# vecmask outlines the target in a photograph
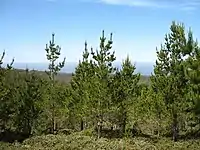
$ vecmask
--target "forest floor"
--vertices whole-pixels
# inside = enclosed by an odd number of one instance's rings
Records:
[[[70,135],[59,134],[57,135],[49,135],[35,136],[28,139],[27,139],[21,143],[17,143],[17,142],[10,144],[11,143],[6,143],[0,142],[0,150],[199,150],[200,148],[200,140],[183,140],[176,142],[174,142],[170,139],[165,138],[159,139],[154,139],[138,137],[133,138],[115,139],[109,139],[103,138],[97,139],[94,137],[83,135],[83,134],[79,132],[80,133],[74,133]]]

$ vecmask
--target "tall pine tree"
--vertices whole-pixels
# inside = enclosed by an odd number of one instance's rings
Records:
[[[185,50],[185,54],[190,53],[189,57],[186,60],[186,64],[188,68],[187,67],[186,73],[189,80],[188,93],[187,98],[190,103],[189,102],[187,109],[186,107],[186,112],[190,114],[189,117],[188,122],[189,120],[189,126],[192,127],[197,127],[198,129],[196,130],[199,130],[199,126],[200,122],[200,77],[199,79],[200,71],[200,46],[199,46],[197,41],[194,41],[192,31],[190,30],[188,35],[188,39],[187,46]]]
[[[154,74],[151,78],[152,84],[151,84],[153,89],[155,93],[158,93],[162,95],[162,100],[164,101],[166,109],[167,109],[171,117],[172,136],[174,141],[178,141],[177,140],[179,133],[179,124],[180,116],[183,111],[186,102],[184,97],[186,94],[186,89],[188,82],[188,81],[185,75],[186,66],[185,63],[185,58],[190,54],[185,52],[187,45],[187,40],[185,36],[185,32],[184,27],[182,24],[177,24],[173,22],[170,29],[171,31],[165,38],[165,45],[160,47],[162,48],[157,52],[157,57],[156,64],[154,68]]]
[[[102,137],[101,136],[101,133],[104,120],[103,119],[105,112],[107,112],[109,108],[109,105],[111,101],[111,94],[109,93],[108,84],[111,76],[112,76],[116,69],[112,66],[112,63],[116,60],[115,56],[115,52],[111,52],[113,42],[112,39],[112,34],[111,32],[110,38],[106,43],[106,38],[103,30],[102,35],[100,38],[100,50],[96,50],[96,52],[93,51],[93,48],[91,51],[92,57],[95,73],[92,80],[93,82],[93,91],[94,99],[93,104],[94,104],[93,108],[95,108],[95,111],[97,115],[97,124],[98,138]]]
[[[71,84],[72,90],[72,100],[70,108],[72,111],[72,107],[74,111],[75,109],[75,114],[78,115],[81,121],[81,125],[80,129],[83,130],[84,128],[84,122],[89,115],[90,117],[91,111],[91,107],[90,102],[92,101],[90,93],[91,89],[91,87],[90,89],[92,83],[91,78],[92,78],[94,74],[94,70],[92,68],[92,63],[89,59],[89,53],[87,48],[87,44],[85,41],[85,49],[82,56],[82,61],[79,61],[79,63],[75,70],[75,72],[72,76]]]
[[[45,49],[48,62],[49,60],[49,65],[48,69],[50,70],[46,71],[46,72],[48,75],[51,82],[51,84],[49,90],[50,93],[49,98],[50,98],[49,101],[51,106],[50,111],[51,109],[51,116],[52,124],[51,131],[53,134],[56,130],[56,98],[54,98],[55,94],[54,88],[55,82],[55,77],[62,68],[64,67],[65,63],[65,57],[63,61],[56,64],[57,59],[59,58],[61,53],[61,49],[60,46],[55,44],[54,34],[52,34],[52,39],[49,43],[49,48],[47,44],[46,45],[46,49]]]

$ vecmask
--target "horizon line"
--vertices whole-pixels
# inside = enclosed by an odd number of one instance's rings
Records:
[[[37,64],[49,64],[49,62],[22,62],[14,61],[13,66],[15,63],[28,64],[32,63]],[[153,63],[156,61],[130,61],[133,63]],[[80,63],[76,61],[68,61],[70,62],[65,62],[65,64],[72,63]],[[121,63],[124,61],[122,60],[120,61],[116,61],[112,63]],[[9,61],[5,61],[4,63],[3,61],[3,64],[7,63],[11,63],[11,61],[7,62]],[[59,60],[58,62],[60,62]]]

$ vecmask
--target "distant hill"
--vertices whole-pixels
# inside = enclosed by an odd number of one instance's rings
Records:
[[[60,73],[56,76],[56,80],[61,82],[64,83],[69,83],[72,77],[72,73],[66,73],[62,72]],[[140,83],[149,83],[149,76],[147,75],[142,75],[141,78]],[[43,71],[41,71],[35,70],[37,74],[45,78],[46,78],[48,77],[46,73]],[[25,70],[23,69],[14,69],[22,73],[25,73]],[[34,70],[29,70],[32,71]]]
[[[14,68],[21,69],[25,69],[27,68],[31,70],[33,69],[36,70],[43,71],[47,70],[48,66],[48,64],[46,63],[16,63],[18,62],[14,63]],[[151,75],[152,71],[153,71],[153,67],[154,63],[152,62],[137,62],[135,63],[136,65],[136,70],[137,74],[138,72],[145,76],[147,76]],[[67,62],[65,66],[61,71],[62,73],[66,73],[70,74],[74,72],[76,67],[79,64],[75,62]],[[114,65],[116,67],[120,69],[121,69],[121,63],[119,62],[115,62]]]
[[[47,76],[47,74],[43,71],[47,70],[48,66],[48,64],[46,63],[19,63],[15,62],[13,66],[14,68],[21,72],[24,72],[27,67],[30,70],[37,70],[37,73],[41,75],[46,78]],[[149,77],[151,74],[153,70],[153,63],[151,62],[137,62],[135,63],[136,67],[136,73],[140,72],[142,76],[141,77],[140,83],[149,83]],[[75,69],[78,64],[79,63],[67,62],[65,66],[61,71],[56,77],[57,80],[65,83],[69,83],[71,79],[72,75],[72,74],[75,70]],[[116,62],[115,64],[114,62],[114,66],[118,68],[119,69],[121,69],[121,64],[120,62]],[[4,65],[6,64],[5,62]]]

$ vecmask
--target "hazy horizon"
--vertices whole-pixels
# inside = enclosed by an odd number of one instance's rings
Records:
[[[43,71],[47,70],[48,67],[48,63],[44,62],[39,63],[39,62],[32,63],[14,62],[13,67],[17,69],[24,69],[29,68],[27,69],[34,70],[32,69],[36,70]],[[133,62],[134,65],[135,63],[136,69],[135,73],[141,73],[143,75],[150,75],[152,72],[153,71],[153,67],[154,63],[152,62]],[[74,72],[76,67],[78,64],[78,62],[66,62],[65,66],[64,67],[61,71],[61,73],[70,73]],[[117,69],[121,69],[121,65],[122,63],[118,61],[117,61],[113,63],[113,66],[119,68]],[[7,63],[5,62],[3,66],[5,66],[8,62]]]

